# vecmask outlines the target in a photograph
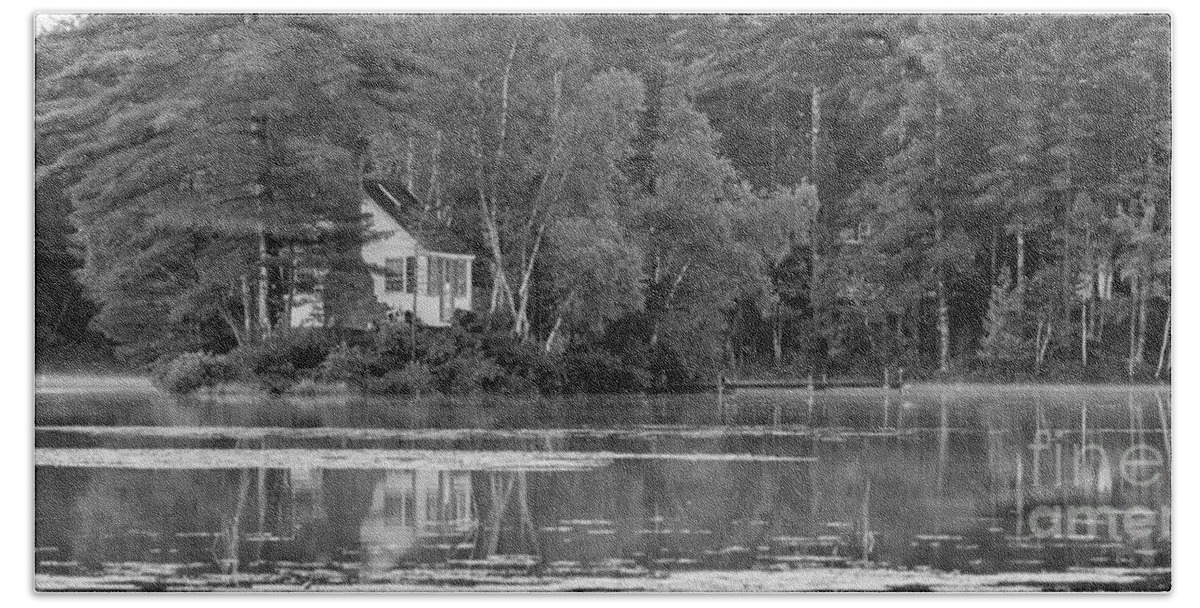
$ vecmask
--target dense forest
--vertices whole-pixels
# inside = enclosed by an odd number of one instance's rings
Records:
[[[190,353],[225,353],[288,340],[284,312],[297,264],[333,268],[327,294],[346,300],[332,325],[357,328],[380,312],[357,295],[369,277],[356,251],[371,235],[358,211],[363,177],[398,179],[425,202],[423,221],[457,232],[475,250],[475,310],[440,347],[412,345],[416,332],[391,331],[368,365],[405,368],[408,379],[446,349],[476,348],[453,369],[508,369],[516,349],[573,379],[612,369],[623,385],[709,382],[714,372],[871,374],[892,366],[930,377],[1165,378],[1170,372],[1171,26],[1166,15],[819,15],[474,16],[434,15],[98,15],[62,19],[36,37],[36,348],[39,367],[110,358],[130,366]],[[323,370],[344,368],[365,356],[332,326]]]

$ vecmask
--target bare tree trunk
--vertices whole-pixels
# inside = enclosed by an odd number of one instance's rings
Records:
[[[547,353],[551,353],[562,322],[562,317],[560,314],[557,318],[547,338],[544,351]]]
[[[1146,341],[1147,309],[1147,299],[1149,288],[1149,280],[1141,281],[1142,285],[1138,309],[1138,337],[1134,360],[1139,364],[1144,363],[1144,357]]]
[[[497,271],[495,262],[493,260],[492,271],[493,280],[489,304],[489,316],[494,315],[499,303],[500,284],[496,277]]]
[[[939,370],[943,373],[949,372],[949,354],[950,340],[949,309],[944,265],[940,265],[937,269],[936,295],[937,299],[937,328],[939,336]],[[940,171],[942,166],[942,160],[940,152],[940,146],[942,138],[942,127],[943,109],[942,104],[936,93],[937,87],[935,82],[935,104],[933,120],[934,133],[933,140],[933,160],[936,171]],[[935,200],[934,219],[934,245],[939,247],[944,237],[943,214],[941,206],[941,200]]]
[[[1132,376],[1135,363],[1137,318],[1136,314],[1138,302],[1140,298],[1140,279],[1135,278],[1133,287],[1131,291],[1132,302],[1129,317],[1129,349],[1127,362],[1129,375]]]
[[[523,340],[528,338],[530,327],[528,316],[528,305],[532,284],[533,272],[538,259],[545,232],[550,222],[555,200],[562,185],[563,174],[560,178],[558,185],[538,223],[536,209],[531,215],[527,228],[531,228],[537,223],[537,229],[531,249],[523,261],[524,267],[517,293],[517,313],[514,320],[513,333]],[[553,77],[553,98],[549,117],[551,132],[546,166],[536,192],[534,203],[539,203],[544,196],[546,186],[555,166],[562,144],[556,132],[560,121],[562,89],[562,70],[557,68]]]
[[[1035,368],[1039,371],[1041,366],[1045,359],[1045,354],[1051,341],[1053,328],[1053,324],[1047,319],[1045,334],[1039,347],[1037,352]]]
[[[285,325],[290,327],[292,322],[292,316],[296,292],[296,281],[298,261],[296,254],[294,245],[289,245],[289,254],[290,264],[288,271],[284,316],[283,316]]]
[[[1023,226],[1018,226],[1016,234],[1016,277],[1015,284],[1022,301],[1024,297],[1026,280],[1025,277],[1025,235]]]
[[[234,336],[237,346],[243,346],[246,342],[246,335],[238,325],[227,305],[224,298],[221,298],[218,307],[223,320],[224,320]]]
[[[517,296],[518,304],[517,313],[514,320],[513,333],[523,340],[528,336],[529,326],[527,314],[532,275],[547,225],[544,221],[539,227],[532,250],[527,259]]]
[[[946,288],[944,279],[939,277],[937,283],[938,310],[937,317],[937,324],[939,336],[939,371],[944,372],[949,372],[949,346],[950,342],[949,309],[946,294]]]
[[[939,267],[937,271],[936,291],[937,303],[937,329],[939,337],[939,371],[944,373],[949,371],[949,354],[950,340],[949,309],[944,269]],[[940,243],[943,237],[942,214],[940,210],[935,210],[934,243]]]
[[[810,254],[809,301],[812,331],[815,336],[818,323],[817,293],[818,295],[817,281],[819,270],[820,257],[818,240],[819,234],[819,219],[821,210],[818,177],[821,125],[822,88],[814,81],[811,85],[810,112],[811,116],[810,133],[810,178],[814,192],[815,204],[811,221],[809,240]]]
[[[493,158],[491,178],[485,180],[482,141],[479,129],[474,129],[472,151],[476,161],[476,186],[482,218],[488,243],[494,262],[493,285],[494,295],[503,295],[511,315],[516,320],[517,310],[513,292],[506,273],[499,233],[496,205],[499,182],[498,175],[502,170],[507,134],[507,127],[509,108],[509,88],[513,64],[518,40],[514,38],[509,50],[502,80],[497,145]],[[475,86],[476,96],[481,99],[481,79],[476,77]]]
[[[1035,356],[1035,369],[1039,366],[1041,362],[1039,354],[1043,330],[1045,323],[1043,316],[1039,313],[1037,320],[1037,324],[1035,334],[1035,341],[1033,345]]]
[[[267,247],[265,230],[261,221],[258,226],[258,253],[259,257],[258,266],[258,285],[257,294],[259,330],[263,338],[270,336],[272,327],[269,310],[269,271],[267,259]]]
[[[999,226],[993,226],[990,254],[990,266],[989,277],[991,285],[995,285],[997,281],[997,270],[999,241]]]
[[[664,300],[662,313],[668,310],[691,264],[684,264],[679,274],[673,281],[672,286]],[[659,336],[659,325],[657,317],[653,324],[653,328],[649,344],[654,347],[658,344]]]
[[[410,134],[407,138],[407,146],[405,164],[406,187],[410,193],[415,192],[414,187],[414,167],[415,145],[414,136]]]
[[[1082,302],[1081,315],[1081,365],[1087,367],[1088,351],[1089,328],[1088,321],[1088,304],[1086,300]]]
[[[780,318],[780,313],[777,306],[776,314],[774,315],[772,331],[773,351],[773,358],[775,366],[780,366],[782,362],[783,348],[782,350],[783,334],[783,324]]]
[[[253,325],[253,316],[252,312],[253,308],[251,292],[249,280],[245,273],[240,276],[240,283],[243,313],[243,322],[245,335],[248,341],[254,336]]]
[[[514,299],[505,270],[494,203],[489,203],[484,189],[481,156],[476,147],[476,155],[479,162],[477,169],[477,191],[482,218],[485,228],[485,233],[493,260],[493,284],[494,296],[503,294],[510,313],[515,319],[517,313]],[[491,311],[495,312],[495,305]]]
[[[1171,318],[1171,312],[1169,307],[1167,318],[1164,327],[1163,334],[1160,346],[1160,351],[1157,365],[1154,378],[1158,379],[1161,375],[1166,357],[1168,342],[1170,338]]]
[[[440,199],[440,191],[438,185],[438,167],[440,160],[440,153],[443,135],[441,129],[436,130],[434,146],[431,153],[430,170],[426,200],[431,201],[436,211],[439,220],[442,220],[442,211]]]

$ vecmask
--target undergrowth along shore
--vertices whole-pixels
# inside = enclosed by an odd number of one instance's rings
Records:
[[[508,332],[456,325],[447,330],[396,325],[369,332],[354,332],[308,329],[283,332],[224,354],[189,352],[160,360],[149,367],[154,385],[170,393],[187,394],[206,388],[239,386],[274,394],[323,394],[348,388],[363,394],[425,395],[430,394],[464,395],[483,394],[511,395],[604,394],[651,392],[696,392],[710,389],[718,372],[734,378],[801,378],[811,373],[833,377],[883,378],[882,370],[815,370],[799,362],[790,366],[726,369],[717,361],[700,367],[661,347],[635,351],[616,351],[594,345],[572,345],[559,352],[547,352],[538,345],[520,342]],[[1124,361],[1098,360],[1087,366],[1058,362],[1037,369],[1019,364],[989,367],[973,361],[950,373],[938,373],[918,368],[904,370],[905,381],[926,383],[1153,384],[1169,382],[1169,376],[1154,378],[1154,370],[1144,367],[1130,370]]]

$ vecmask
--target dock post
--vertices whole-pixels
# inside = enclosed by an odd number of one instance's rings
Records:
[[[1016,502],[1015,536],[1019,538],[1022,536],[1022,521],[1024,517],[1023,462],[1023,455],[1019,455],[1017,461],[1016,480],[1015,484]]]
[[[717,373],[717,394],[718,416],[718,422],[723,425],[725,422],[723,399],[724,379],[722,373]]]

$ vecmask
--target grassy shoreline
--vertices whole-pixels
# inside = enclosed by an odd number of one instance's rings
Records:
[[[1016,381],[995,381],[964,377],[957,379],[916,380],[905,384],[904,390],[968,390],[1001,387],[1014,390],[1049,389],[1161,389],[1171,389],[1173,385],[1169,380],[1157,382],[1111,380],[1105,381],[1027,379]],[[49,372],[35,374],[35,394],[126,391],[137,392],[149,391],[165,393],[152,384],[149,374],[129,373],[96,374],[84,372]],[[359,392],[342,384],[303,382],[280,396],[294,397],[358,395]],[[213,397],[269,394],[262,389],[245,383],[232,383],[198,390],[194,395],[198,397]],[[693,390],[669,391],[681,394],[714,392],[716,387],[698,386]],[[852,389],[824,389],[818,392],[844,390],[882,390],[872,387]],[[503,394],[483,392],[481,396],[498,396]],[[606,395],[639,394],[635,393],[596,393]]]

